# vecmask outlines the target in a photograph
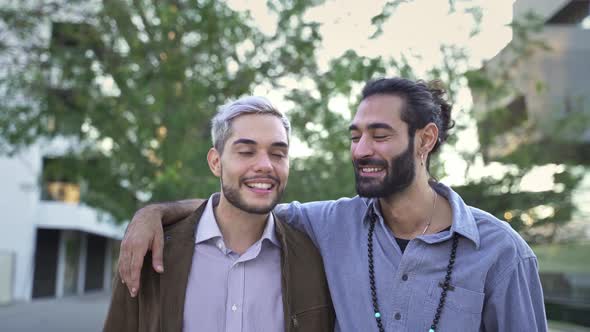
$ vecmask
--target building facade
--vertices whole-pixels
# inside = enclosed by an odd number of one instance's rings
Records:
[[[516,0],[513,7],[514,19],[512,41],[478,71],[473,72],[468,78],[472,89],[474,108],[482,150],[487,162],[498,161],[517,166],[532,162],[538,165],[565,165],[588,169],[590,160],[590,0]],[[546,251],[537,251],[540,267],[548,318],[590,326],[588,311],[590,307],[590,276],[585,268],[587,264],[582,258],[566,270],[557,269],[548,262],[556,259]],[[590,174],[586,173],[577,185],[573,200],[578,210],[556,239],[566,242],[560,250],[567,251],[576,248],[574,242],[581,242],[578,248],[586,248],[590,234]]]
[[[0,209],[3,213],[0,224],[0,304],[46,297],[60,297],[110,289],[124,227],[111,221],[108,215],[80,203],[80,184],[68,180],[67,177],[57,178],[48,175],[47,169],[52,168],[59,160],[59,156],[67,142],[56,140],[48,144],[39,143],[12,157],[0,157]],[[67,175],[67,169],[62,173]]]
[[[473,89],[474,112],[478,120],[479,134],[486,160],[496,160],[520,153],[519,148],[528,145],[542,145],[534,157],[541,162],[553,162],[551,151],[557,151],[571,163],[585,164],[590,161],[585,155],[590,155],[590,128],[584,125],[590,118],[590,85],[588,81],[590,74],[590,0],[516,0],[513,7],[514,19],[513,40],[493,58],[486,62],[481,70],[492,79],[492,84],[479,89]],[[508,89],[498,88],[495,83],[508,85]],[[474,86],[477,80],[470,80],[470,86]]]

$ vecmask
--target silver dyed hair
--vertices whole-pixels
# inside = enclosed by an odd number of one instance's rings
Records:
[[[226,104],[221,107],[211,121],[211,131],[212,143],[216,150],[221,154],[227,140],[231,135],[231,124],[234,119],[240,116],[251,114],[272,115],[278,117],[282,122],[287,134],[287,139],[289,140],[291,129],[290,123],[286,116],[275,107],[272,104],[267,98],[256,96],[247,96]]]

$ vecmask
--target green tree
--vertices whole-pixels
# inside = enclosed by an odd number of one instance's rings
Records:
[[[90,6],[86,1],[74,0],[63,3],[22,4],[0,9],[0,56],[4,68],[0,73],[0,153],[13,153],[41,139],[67,137],[75,143],[65,158],[69,175],[85,185],[81,198],[85,203],[105,210],[119,220],[126,220],[139,206],[148,202],[198,196],[203,197],[218,189],[218,181],[210,174],[204,157],[210,146],[208,121],[219,105],[230,99],[252,93],[255,87],[264,84],[282,92],[293,107],[289,111],[295,135],[314,153],[307,157],[292,159],[291,178],[285,198],[305,201],[354,195],[354,182],[349,153],[348,124],[356,107],[361,85],[370,78],[394,75],[417,79],[411,64],[412,56],[404,53],[401,57],[365,57],[351,50],[332,60],[327,70],[321,70],[316,62],[316,52],[322,41],[318,23],[305,19],[305,11],[323,2],[319,0],[268,0],[269,14],[277,18],[275,32],[269,35],[260,31],[249,13],[236,11],[219,1],[207,0],[154,1],[150,0],[106,0]],[[575,180],[567,170],[562,177],[566,189],[561,193],[520,193],[517,184],[528,169],[535,165],[534,160],[500,180],[490,177],[474,180],[459,189],[467,202],[481,207],[501,218],[514,213],[512,226],[523,231],[520,215],[525,212],[534,217],[535,208],[550,201],[556,209],[552,218],[544,219],[546,224],[567,219],[573,209],[570,194]],[[440,79],[446,82],[452,101],[469,80],[472,89],[482,88],[499,93],[511,89],[506,78],[501,84],[482,71],[468,71],[468,53],[459,45],[443,45],[440,50],[444,60],[419,78]],[[394,19],[397,8],[411,5],[411,1],[394,0],[385,3],[383,11],[371,19],[376,31],[369,38],[379,38],[386,20]],[[450,0],[450,11],[461,10],[473,17],[472,35],[479,33],[482,9]],[[458,130],[465,128],[473,118],[468,110],[455,110]],[[434,176],[443,177],[443,160],[434,160]],[[348,106],[344,111],[329,108],[334,100],[345,100]],[[302,83],[289,91],[280,83],[286,78]],[[520,45],[525,50],[543,45],[525,39]],[[463,155],[470,162],[482,156],[481,151]],[[52,25],[48,36],[41,27],[48,22]],[[485,134],[479,137],[485,144]]]
[[[6,65],[2,78],[0,125],[3,153],[12,153],[43,138],[68,137],[74,143],[68,155],[78,162],[77,167],[68,167],[69,176],[85,183],[82,199],[85,203],[104,209],[120,220],[127,219],[136,208],[147,200],[165,200],[189,196],[201,196],[218,189],[218,183],[210,174],[204,156],[210,145],[208,121],[219,106],[228,100],[249,93],[262,82],[273,84],[287,75],[296,79],[316,71],[315,50],[320,40],[317,23],[306,22],[302,15],[315,1],[269,1],[269,9],[277,18],[276,34],[267,35],[258,30],[249,13],[236,11],[219,1],[153,1],[143,0],[115,1],[105,0],[93,7],[84,2],[22,4],[12,8],[6,6],[0,11],[3,39],[0,49]],[[50,22],[49,38],[40,37]]]

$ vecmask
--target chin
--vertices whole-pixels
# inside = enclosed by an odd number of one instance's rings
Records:
[[[247,200],[243,201],[243,206],[241,206],[241,209],[249,213],[260,214],[267,214],[271,212],[277,204],[276,197],[270,197],[262,201],[253,199],[251,200]]]
[[[366,184],[357,184],[356,187],[356,191],[358,195],[362,197],[373,198],[380,198],[385,196],[386,189],[383,185],[379,184],[372,183],[371,185],[364,183]]]
[[[275,204],[271,205],[269,205],[261,206],[251,205],[244,208],[244,211],[254,214],[260,214],[262,215],[270,213],[274,208],[277,205]]]

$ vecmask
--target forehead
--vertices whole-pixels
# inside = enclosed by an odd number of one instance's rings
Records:
[[[233,119],[231,123],[231,135],[228,141],[234,141],[238,139],[250,139],[260,143],[288,142],[287,133],[281,120],[279,117],[273,115],[263,114],[246,114]]]
[[[364,128],[371,124],[380,123],[387,124],[394,128],[404,124],[400,116],[404,105],[404,101],[400,96],[392,95],[378,94],[365,98],[359,105],[356,113],[352,122],[352,124],[360,129]]]

